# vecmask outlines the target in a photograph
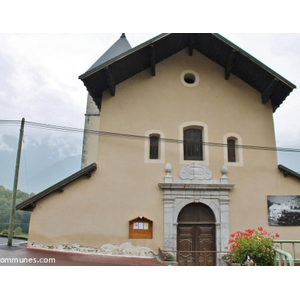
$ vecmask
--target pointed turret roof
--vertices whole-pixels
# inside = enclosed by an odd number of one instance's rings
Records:
[[[87,71],[86,73],[88,73],[91,71],[99,68],[100,69],[112,60],[121,55],[127,51],[132,49],[132,48],[127,39],[125,33],[122,33],[122,34],[118,40],[98,59]]]

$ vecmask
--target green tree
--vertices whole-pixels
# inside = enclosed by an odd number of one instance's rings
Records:
[[[15,230],[15,235],[17,236],[21,236],[23,234],[22,229],[21,227],[17,227]]]
[[[13,194],[11,190],[9,190],[4,187],[0,185],[0,232],[1,232],[9,227],[10,211],[11,207],[12,195]],[[24,211],[16,211],[14,223],[14,227],[15,231],[19,226],[23,233],[28,233],[30,217],[30,212]],[[29,194],[25,192],[18,190],[17,192],[17,196],[16,203],[18,204],[30,198],[35,195],[33,193]]]

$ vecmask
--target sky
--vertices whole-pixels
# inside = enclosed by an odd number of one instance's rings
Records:
[[[0,74],[1,78],[0,89],[1,103],[5,104],[5,109],[0,112],[0,119],[20,119],[24,117],[29,121],[54,124],[82,128],[84,124],[84,115],[86,106],[87,92],[82,82],[77,77],[82,74],[120,37],[121,33],[103,34],[66,34],[36,33],[30,34],[0,33],[0,55],[1,67]],[[128,39],[134,47],[157,34],[127,34]]]

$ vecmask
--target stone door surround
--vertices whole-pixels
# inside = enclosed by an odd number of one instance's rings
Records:
[[[180,211],[188,204],[195,202],[203,203],[210,207],[215,216],[216,238],[216,251],[222,251],[228,246],[229,232],[229,192],[234,186],[234,184],[228,184],[227,169],[224,165],[221,169],[222,177],[218,180],[212,180],[212,173],[207,165],[196,163],[183,165],[179,175],[181,179],[174,179],[170,174],[172,170],[172,166],[168,163],[165,167],[166,175],[164,179],[164,183],[158,183],[164,192],[163,200],[164,204],[164,250],[177,251],[177,221]]]

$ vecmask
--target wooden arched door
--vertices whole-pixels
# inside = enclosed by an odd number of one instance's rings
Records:
[[[216,265],[216,255],[214,251],[216,250],[215,241],[215,217],[213,212],[207,205],[200,203],[192,203],[185,206],[178,215],[177,235],[178,265],[192,265],[201,266],[205,265],[212,266]]]

